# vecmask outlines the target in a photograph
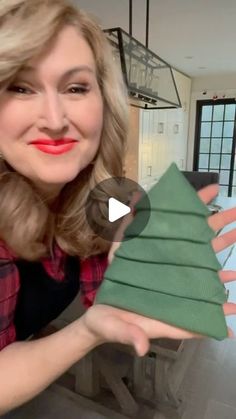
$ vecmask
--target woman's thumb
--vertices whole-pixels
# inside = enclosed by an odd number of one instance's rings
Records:
[[[125,329],[123,337],[123,342],[127,344],[129,344],[133,346],[138,356],[144,356],[147,352],[149,349],[150,345],[148,337],[140,327],[132,324],[128,324],[128,325]]]

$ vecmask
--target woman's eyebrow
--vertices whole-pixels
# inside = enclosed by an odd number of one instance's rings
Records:
[[[93,68],[87,65],[80,65],[67,70],[66,72],[62,74],[61,79],[61,81],[63,81],[73,75],[80,72],[85,72],[83,71],[93,74],[95,74],[95,72]],[[24,72],[31,73],[35,73],[37,70],[38,69],[32,66],[26,65],[23,67],[22,67],[19,73],[26,73]]]

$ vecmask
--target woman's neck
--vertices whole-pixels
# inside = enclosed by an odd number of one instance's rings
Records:
[[[34,185],[39,194],[43,200],[49,207],[54,204],[60,194],[60,193],[64,186],[64,184],[60,185],[43,185],[38,183],[34,183]]]

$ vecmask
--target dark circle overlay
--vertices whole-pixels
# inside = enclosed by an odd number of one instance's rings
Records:
[[[108,213],[109,205],[109,199],[113,197],[125,205],[130,206],[134,215],[135,215],[135,205],[132,205],[131,201],[133,202],[135,197],[140,196],[138,201],[142,200],[146,210],[142,212],[141,220],[134,226],[134,230],[131,237],[124,237],[123,240],[128,240],[140,234],[145,227],[149,220],[150,214],[150,202],[146,192],[139,184],[128,178],[122,177],[113,177],[105,180],[96,185],[96,186],[89,194],[86,204],[86,208],[85,208],[87,220],[92,230],[95,234],[108,241],[118,241],[114,238],[117,231],[124,218],[124,216],[113,222],[109,221]]]

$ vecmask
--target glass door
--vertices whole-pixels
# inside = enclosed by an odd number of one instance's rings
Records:
[[[220,194],[226,196],[236,196],[236,166],[235,157],[236,135],[235,123],[236,109],[236,103],[234,99],[215,100],[205,101],[197,101],[197,108],[195,142],[194,157],[194,170],[202,171],[219,172]]]

